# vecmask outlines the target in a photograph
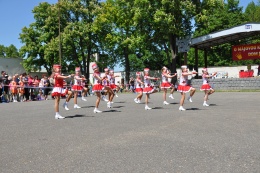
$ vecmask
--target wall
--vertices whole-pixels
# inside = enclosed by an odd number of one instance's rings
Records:
[[[5,71],[9,76],[13,76],[15,74],[20,74],[25,72],[25,70],[21,64],[22,63],[22,59],[18,58],[0,58],[0,71]]]
[[[251,90],[260,89],[260,77],[253,77],[251,78],[230,78],[212,79],[210,81],[210,85],[216,90]],[[191,82],[192,86],[199,90],[202,84],[202,79],[192,79]]]

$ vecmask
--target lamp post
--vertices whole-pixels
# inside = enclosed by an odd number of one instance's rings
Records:
[[[60,0],[58,0],[58,8],[59,14],[58,12],[59,18],[59,23],[58,21],[59,25],[59,64],[61,65],[62,54],[61,47],[61,31],[60,16]]]

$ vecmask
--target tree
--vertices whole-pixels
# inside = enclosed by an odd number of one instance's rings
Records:
[[[82,73],[89,77],[89,64],[91,55],[97,51],[97,41],[95,33],[93,33],[92,23],[95,18],[96,9],[100,8],[97,0],[60,0],[58,4],[51,5],[47,3],[41,3],[33,10],[35,22],[31,24],[29,28],[23,28],[20,38],[25,45],[21,48],[21,52],[24,58],[24,65],[27,70],[38,69],[42,66],[44,66],[50,75],[52,69],[52,65],[61,63],[63,69],[61,70],[68,72],[73,72],[75,67],[80,67]],[[59,46],[61,43],[62,55],[61,61],[59,57]],[[60,34],[59,31],[59,23],[60,25]]]
[[[194,38],[195,37],[208,34],[214,32],[222,30],[236,26],[244,23],[245,19],[242,11],[242,7],[239,7],[239,0],[228,0],[226,4],[220,1],[216,1],[216,3],[208,3],[208,1],[203,1],[201,4],[201,12],[195,17],[196,25],[196,29],[194,34]],[[208,66],[220,66],[229,65],[233,64],[231,52],[231,45],[235,43],[226,43],[226,44],[215,46],[208,49]],[[194,58],[194,51],[191,50],[188,55],[189,62],[194,66],[193,56]],[[204,66],[203,57],[202,53],[200,55],[199,66]],[[203,17],[202,14],[208,17]]]
[[[134,3],[133,1],[119,0],[107,0],[102,7],[102,12],[98,15],[98,19],[96,21],[97,26],[102,26],[99,28],[103,28],[98,32],[104,32],[103,36],[104,40],[101,42],[102,46],[106,52],[110,55],[114,56],[117,56],[116,60],[123,63],[125,68],[126,76],[126,82],[130,81],[129,80],[130,70],[130,60],[129,55],[134,54],[135,52],[135,43],[139,40],[134,33],[135,29],[133,20],[134,12],[132,9]],[[113,51],[117,53],[116,55],[111,54]]]
[[[28,71],[36,70],[40,70],[43,65],[49,74],[53,73],[52,72],[52,65],[56,63],[58,64],[58,35],[59,35],[58,30],[58,15],[57,17],[58,11],[56,5],[51,5],[45,2],[38,5],[40,6],[35,7],[32,12],[34,13],[35,22],[29,25],[29,28],[25,27],[22,29],[22,33],[20,35],[21,42],[25,44],[20,48],[20,53],[24,59],[23,64],[24,68]],[[49,45],[54,45],[54,49],[52,46]]]
[[[258,5],[254,3],[254,1],[250,2],[246,8],[244,13],[246,21],[249,22],[260,22],[260,1],[258,1]]]
[[[19,53],[17,48],[12,44],[10,46],[6,47],[4,45],[0,45],[0,57],[11,58],[19,58]]]

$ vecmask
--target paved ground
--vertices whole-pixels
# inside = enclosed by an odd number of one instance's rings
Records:
[[[162,93],[151,94],[150,105],[154,110],[144,111],[144,104],[135,104],[133,100],[136,94],[122,94],[114,100],[114,107],[110,109],[105,108],[105,102],[101,102],[100,109],[105,112],[98,114],[93,113],[95,97],[88,97],[88,102],[78,101],[82,109],[73,109],[70,102],[70,111],[66,111],[60,106],[62,115],[67,117],[62,120],[54,120],[54,100],[17,103],[0,104],[0,172],[6,173],[13,172],[57,172],[118,173],[180,173],[200,173],[204,172],[215,173],[255,173],[260,172],[260,121],[259,92],[218,92],[211,96],[209,101],[210,107],[202,107],[203,92],[197,92],[193,98],[192,104],[186,101],[184,106],[187,110],[182,112],[178,111],[180,94],[175,91],[173,100],[167,99],[171,104],[166,106],[162,104]]]

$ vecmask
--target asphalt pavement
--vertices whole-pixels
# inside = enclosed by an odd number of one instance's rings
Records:
[[[162,93],[151,94],[149,101],[149,105],[153,110],[145,110],[144,97],[141,104],[136,104],[133,100],[137,94],[124,93],[114,98],[113,109],[106,108],[106,102],[102,101],[99,108],[103,112],[99,114],[93,113],[96,97],[87,97],[87,103],[78,98],[78,104],[82,109],[73,109],[73,99],[69,104],[70,111],[65,111],[62,105],[65,100],[61,99],[60,108],[60,113],[66,119],[54,120],[54,100],[24,102],[20,103],[0,103],[0,172],[5,173],[35,172],[66,173],[82,172],[91,173],[204,173],[260,173],[260,92],[215,92],[208,100],[209,107],[203,107],[203,92],[197,91],[194,96],[192,104],[186,100],[184,106],[187,111],[179,111],[180,93],[174,92],[174,99],[166,98],[170,105],[163,105]]]

